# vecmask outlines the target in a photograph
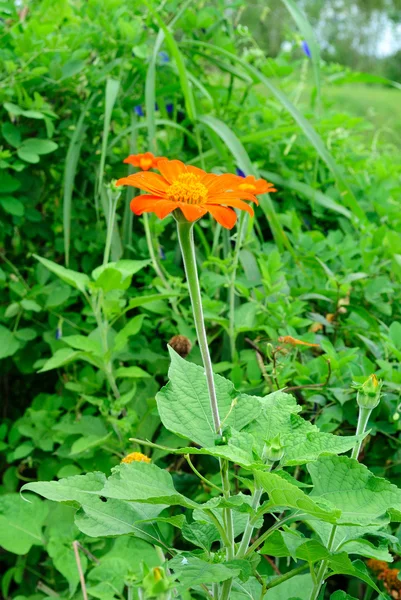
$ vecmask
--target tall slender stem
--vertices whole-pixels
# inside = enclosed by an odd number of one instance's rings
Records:
[[[372,410],[368,408],[363,407],[359,407],[358,423],[357,426],[356,435],[362,435],[365,433],[367,426]],[[363,440],[361,440],[355,445],[353,449],[351,454],[351,458],[358,459]]]
[[[153,243],[152,235],[150,229],[149,216],[146,212],[143,215],[143,220],[146,240],[149,252],[153,267],[156,273],[163,283],[166,288],[170,291],[173,291],[163,272],[156,255]]]
[[[220,427],[221,423],[220,419],[211,360],[206,333],[200,289],[197,269],[193,233],[193,223],[181,220],[177,221],[177,227],[180,246],[182,254],[192,307],[198,342],[205,370],[206,377],[215,432],[221,435]]]
[[[327,560],[323,560],[321,563],[316,576],[316,582],[312,591],[310,598],[310,600],[317,600],[326,575],[328,562]],[[330,535],[327,548],[330,552],[333,548],[337,526],[333,525]]]

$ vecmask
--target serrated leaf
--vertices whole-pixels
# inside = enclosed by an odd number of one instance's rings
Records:
[[[122,350],[128,341],[129,337],[136,335],[140,330],[142,326],[145,315],[141,314],[131,319],[126,326],[121,329],[117,334],[115,338],[114,343],[113,352],[118,352]]]
[[[326,453],[339,454],[351,450],[358,442],[366,437],[367,433],[359,436],[350,436],[344,437],[323,432],[317,431],[312,431],[305,434],[294,433],[281,435],[281,440],[285,448],[285,454],[281,464],[286,465],[299,465],[316,460],[321,454]]]
[[[386,480],[375,476],[363,465],[357,461],[343,456],[321,456],[317,461],[308,465],[314,488],[311,494],[313,498],[325,500],[335,507],[341,510],[341,517],[338,522],[345,524],[373,525],[391,508],[401,509],[401,490]]]
[[[42,367],[38,372],[40,373],[55,369],[67,364],[83,356],[83,352],[73,350],[72,348],[62,348],[57,350],[53,356],[45,362],[45,363]]]
[[[317,504],[314,499],[307,495],[299,488],[284,479],[275,473],[263,473],[255,471],[254,475],[257,482],[269,495],[269,500],[265,505],[266,511],[274,511],[283,510],[287,508],[296,509],[300,512],[331,523],[336,523],[341,514],[340,510],[336,508],[330,508],[327,502],[325,506]]]
[[[28,483],[22,489],[22,494],[27,490],[36,493],[50,500],[58,502],[66,502],[81,507],[75,517],[75,523],[80,530],[87,535],[95,537],[118,535],[133,533],[138,536],[147,538],[155,534],[154,529],[136,522],[156,516],[164,509],[165,505],[150,505],[127,502],[111,498],[107,499],[102,496],[102,490],[106,481],[105,474],[98,472],[74,476],[57,481]]]
[[[179,505],[195,508],[199,505],[176,491],[174,487],[172,477],[169,472],[160,468],[153,464],[138,462],[134,462],[129,464],[123,463],[113,469],[111,475],[107,480],[101,493],[104,497],[137,502],[143,502],[151,504],[156,504]]]
[[[351,562],[351,561],[345,552],[344,553],[333,556],[329,559],[328,563],[331,570],[328,575],[327,578],[334,575],[340,574],[349,575],[360,579],[366,583],[376,591],[380,593],[379,589],[370,577],[365,565],[362,561],[358,560]]]
[[[306,575],[298,575],[282,583],[271,589],[269,589],[264,597],[264,600],[289,600],[294,598],[301,600],[310,600],[313,587],[312,577],[308,574]]]
[[[241,571],[240,567],[228,567],[221,563],[209,563],[196,557],[189,555],[178,555],[169,561],[168,565],[182,586],[186,589],[205,583],[209,584],[221,582],[239,575]]]
[[[191,440],[202,446],[213,446],[217,436],[214,427],[205,372],[203,368],[187,361],[181,357],[169,346],[171,361],[169,372],[169,383],[157,394],[156,398],[160,417],[166,428],[176,434]],[[254,397],[238,394],[232,383],[219,375],[214,375],[215,383],[221,423],[224,422],[224,426],[230,426],[239,431],[260,414],[259,400]]]

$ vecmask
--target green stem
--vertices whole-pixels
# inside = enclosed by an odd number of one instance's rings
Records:
[[[365,433],[367,426],[372,410],[372,409],[361,407],[359,409],[358,422],[357,426],[356,435],[362,435]],[[362,440],[357,443],[353,449],[351,454],[351,458],[356,459],[357,461],[363,441]]]
[[[108,190],[107,197],[108,197],[109,207],[107,222],[107,230],[106,241],[103,259],[103,266],[107,265],[109,261],[112,241],[113,232],[115,224],[115,220],[117,205],[120,193],[114,193]]]
[[[270,582],[267,584],[265,589],[267,590],[277,586],[291,578],[303,572],[309,568],[309,564],[305,563],[299,567],[295,568],[288,572],[282,575],[275,578]]]
[[[229,333],[231,353],[231,358],[233,361],[236,356],[235,323],[235,287],[236,277],[239,260],[239,253],[241,248],[243,235],[247,219],[246,220],[247,215],[245,212],[241,212],[237,234],[237,238],[232,261],[232,267],[229,291]]]
[[[147,213],[143,213],[143,218],[146,240],[150,257],[152,262],[153,267],[156,273],[163,283],[166,288],[170,291],[173,291],[163,272],[161,268],[157,259],[153,243],[152,236],[150,229],[149,216]]]
[[[296,519],[300,519],[305,517],[308,515],[300,514],[292,514],[281,520],[278,521],[267,530],[250,546],[245,555],[248,556],[258,549],[266,539],[276,530],[280,528],[284,524],[290,521],[295,518]]]
[[[321,563],[316,576],[316,582],[312,591],[310,598],[310,600],[317,600],[326,575],[328,562],[327,560],[323,560]],[[337,526],[333,525],[327,547],[330,552],[333,548],[335,536],[337,530]]]
[[[189,290],[198,342],[205,370],[206,379],[209,393],[211,409],[215,433],[221,435],[220,426],[221,425],[214,382],[214,378],[205,327],[200,289],[196,262],[194,241],[193,234],[193,223],[188,222],[177,215],[177,228],[179,241]]]
[[[253,521],[254,522],[253,517],[249,514],[248,519],[242,538],[236,557],[237,558],[241,558],[245,555],[249,545],[254,529]],[[255,489],[255,491],[252,502],[252,509],[256,511],[259,506],[260,500],[264,490],[260,487]]]

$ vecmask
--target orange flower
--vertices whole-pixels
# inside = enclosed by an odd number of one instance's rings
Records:
[[[139,452],[133,452],[124,457],[121,462],[123,463],[142,462],[150,463],[151,459],[145,455]]]
[[[139,168],[144,171],[147,171],[152,168],[156,168],[159,160],[165,159],[165,157],[156,157],[150,152],[145,152],[147,153],[132,155],[128,156],[123,162]]]
[[[253,217],[254,211],[244,200],[254,201],[257,205],[257,200],[254,194],[246,190],[239,189],[234,175],[225,174],[221,175],[210,174],[194,166],[187,166],[177,160],[158,159],[157,168],[161,174],[139,172],[117,180],[117,185],[131,185],[149,193],[138,196],[131,201],[131,210],[138,215],[147,212],[154,212],[161,220],[176,209],[180,209],[187,220],[193,222],[204,216],[208,212],[225,228],[230,229],[236,224],[237,216],[233,208],[245,210]]]
[[[277,191],[273,184],[261,179],[256,180],[253,175],[249,175],[244,178],[239,176],[232,176],[235,178],[236,186],[239,190],[250,192],[252,194],[261,194],[273,192]]]
[[[282,336],[278,338],[278,342],[289,344],[294,346],[299,345],[301,345],[311,347],[320,347],[319,344],[309,343],[298,339],[291,336]]]

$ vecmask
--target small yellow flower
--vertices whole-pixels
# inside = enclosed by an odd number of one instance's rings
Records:
[[[121,462],[123,463],[127,463],[128,464],[134,462],[143,462],[150,463],[151,459],[147,456],[142,453],[138,452],[133,452],[124,457]]]

